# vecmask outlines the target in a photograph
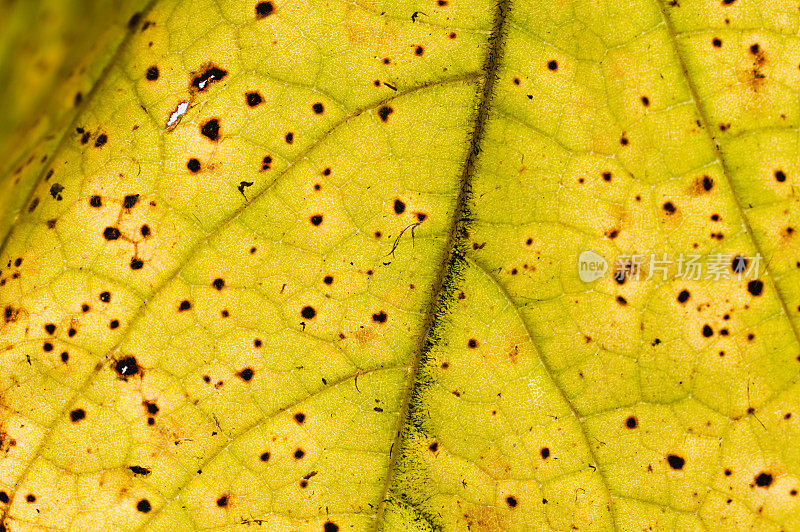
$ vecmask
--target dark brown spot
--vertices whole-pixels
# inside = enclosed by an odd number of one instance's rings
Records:
[[[773,483],[773,477],[770,473],[762,472],[754,478],[756,486],[767,488]]]
[[[104,229],[103,235],[105,239],[110,241],[119,239],[121,235],[119,228],[109,226]]]
[[[419,56],[423,55],[424,51],[424,48],[421,46],[417,46],[415,49],[415,55]]]
[[[207,138],[212,141],[217,141],[219,137],[220,127],[219,119],[214,118],[207,121],[201,127],[201,134]]]
[[[239,373],[238,371],[237,376],[243,380],[243,381],[248,382],[253,378],[254,374],[254,370],[251,368],[244,368]]]
[[[79,408],[71,411],[69,415],[72,422],[78,422],[82,420],[86,417],[86,413],[84,409]]]
[[[317,226],[321,225],[323,221],[323,216],[319,214],[317,214],[310,217],[310,221],[312,225]]]
[[[679,456],[674,454],[667,455],[667,461],[670,467],[675,470],[682,470],[685,464],[685,459]]]
[[[138,511],[144,513],[148,513],[151,511],[152,507],[150,502],[146,499],[142,499],[137,502],[136,507]]]
[[[468,347],[473,349],[478,347],[478,343],[476,339],[469,339],[468,343]]]
[[[138,270],[143,268],[144,262],[140,259],[136,257],[133,257],[130,262],[130,268],[134,270]]]
[[[225,285],[225,281],[221,278],[217,278],[212,281],[212,285],[215,289],[219,291],[223,289]]]
[[[558,68],[558,64],[556,60],[550,60],[547,64],[548,69],[552,71],[556,71]]]
[[[309,306],[305,306],[301,311],[301,316],[305,319],[314,319],[316,315],[316,311],[313,307]]]
[[[548,459],[550,456],[550,452],[549,448],[545,447],[542,447],[540,450],[540,454],[543,460],[544,459]]]
[[[179,311],[186,311],[190,309],[191,309],[191,303],[187,300],[183,300],[179,305]]]
[[[304,457],[305,453],[301,448],[297,448],[294,453],[294,458],[300,460],[298,459],[302,459]]]
[[[295,421],[299,424],[303,424],[306,417],[304,413],[298,412],[293,416]]]
[[[627,428],[632,429],[636,428],[638,426],[638,422],[635,416],[629,416],[626,420],[625,424]]]
[[[506,499],[506,502],[509,507],[513,508],[517,506],[518,502],[516,498],[512,496],[508,496]]]
[[[332,276],[328,275],[323,278],[323,282],[327,285],[331,285],[332,284],[334,280]]]
[[[146,74],[146,78],[151,81],[156,81],[159,77],[159,70],[157,66],[153,65],[148,68]]]
[[[721,39],[715,37],[715,38],[712,39],[712,45],[717,48],[721,47],[722,46],[722,42]]]
[[[195,91],[205,91],[213,83],[221,80],[227,76],[228,72],[225,70],[213,65],[209,65],[203,69],[203,71],[193,77],[191,84]]]
[[[256,4],[255,9],[256,19],[262,19],[273,13],[274,9],[272,2],[267,1],[263,1]]]
[[[102,205],[102,200],[101,196],[97,195],[94,195],[90,197],[90,201],[89,202],[92,207],[97,208],[101,207]]]
[[[192,173],[196,173],[200,171],[201,169],[201,164],[199,160],[195,158],[190,158],[187,162],[186,166]]]
[[[229,500],[227,495],[223,495],[218,498],[216,502],[217,506],[223,508],[228,506],[228,504]]]
[[[750,294],[754,296],[760,296],[763,290],[763,282],[757,279],[756,280],[752,280],[748,282],[747,289]]]
[[[260,93],[254,91],[246,93],[246,102],[249,107],[253,107],[257,106],[263,102],[263,99]]]
[[[383,122],[387,122],[389,117],[393,112],[393,108],[385,105],[381,106],[378,110],[378,114],[380,118]]]
[[[775,176],[776,181],[781,182],[781,183],[786,181],[786,175],[784,171],[780,170],[776,170],[774,173],[774,178]]]
[[[122,377],[128,377],[139,373],[140,369],[137,362],[136,358],[132,356],[128,356],[119,360],[115,363],[114,368],[117,374]]]
[[[393,206],[394,210],[395,213],[399,215],[400,214],[404,213],[406,209],[406,205],[403,201],[399,199],[395,199]]]
[[[372,317],[373,321],[377,322],[378,323],[384,323],[386,322],[388,317],[386,312],[384,311],[380,311],[378,312],[373,314]]]
[[[685,303],[690,297],[690,292],[686,290],[682,290],[678,295],[677,297],[677,301],[681,303]]]
[[[108,138],[106,134],[100,134],[96,139],[94,146],[97,148],[104,146],[107,142]]]
[[[707,324],[705,324],[702,329],[702,335],[705,337],[711,337],[713,334],[713,329]]]
[[[263,452],[259,457],[261,461],[265,462],[269,460],[270,456],[271,456],[269,452]]]
[[[312,109],[314,113],[319,115],[324,113],[324,106],[322,103],[318,102],[312,105]]]
[[[676,208],[672,202],[668,201],[662,205],[663,210],[669,215],[670,215],[676,212]]]

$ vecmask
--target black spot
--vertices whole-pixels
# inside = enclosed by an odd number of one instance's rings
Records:
[[[760,49],[760,45],[756,43],[750,46],[750,52],[755,55],[759,54],[761,50]]]
[[[780,170],[775,170],[774,175],[775,179],[779,182],[785,182],[786,178],[786,175],[784,171]]]
[[[264,462],[268,461],[270,457],[271,456],[269,452],[263,452],[260,456],[260,460]]]
[[[713,46],[718,48],[722,46],[722,41],[718,38],[713,38],[712,40],[712,44]]]
[[[99,296],[100,301],[105,303],[109,303],[111,300],[111,296],[110,292],[106,291],[103,291]]]
[[[157,66],[153,65],[148,68],[146,72],[146,78],[151,81],[156,81],[159,77],[159,70]]]
[[[0,503],[7,503],[11,500],[10,499],[8,495],[5,491],[0,491]]]
[[[261,170],[264,171],[269,170],[271,167],[272,160],[271,156],[267,155],[262,160],[262,165]]]
[[[478,347],[478,343],[476,339],[469,339],[468,344],[467,342],[468,347],[473,349]]]
[[[137,503],[136,507],[138,511],[144,513],[148,513],[151,511],[152,507],[150,502],[146,499],[142,499],[137,502]]]
[[[97,195],[92,195],[89,202],[92,207],[97,208],[101,207],[102,205],[102,200],[101,196]]]
[[[217,499],[216,503],[218,507],[227,507],[229,500],[227,495],[223,495]]]
[[[273,13],[274,9],[272,2],[267,1],[263,1],[256,4],[255,9],[256,19],[262,19]]]
[[[754,479],[757,486],[762,487],[768,487],[772,484],[773,480],[773,476],[768,473],[762,472]]]
[[[186,311],[190,309],[191,309],[191,303],[187,300],[183,300],[179,305],[179,311]]]
[[[324,106],[322,103],[318,102],[312,105],[313,112],[316,114],[323,114],[324,112]]]
[[[214,118],[209,120],[201,126],[201,134],[206,137],[212,141],[217,141],[219,137],[220,125],[218,119]]]
[[[128,22],[128,26],[132,29],[138,25],[141,19],[141,13],[136,12],[132,15]]]
[[[509,507],[513,508],[517,506],[518,502],[516,498],[512,496],[508,496],[506,499],[506,503],[507,503]]]
[[[294,136],[293,132],[287,132],[285,136],[285,140],[287,144],[292,144],[293,142]]]
[[[713,187],[714,183],[713,179],[709,176],[705,175],[707,176],[703,176],[702,181],[702,185],[705,191],[710,191]]]
[[[101,147],[107,143],[108,139],[108,138],[106,134],[102,134],[97,137],[95,141],[94,146],[98,148]]]
[[[226,77],[228,73],[226,70],[213,66],[208,66],[202,73],[195,76],[191,83],[194,88],[199,91],[204,91],[209,87],[211,83],[219,81]]]
[[[384,311],[380,311],[378,312],[373,314],[372,317],[373,321],[380,323],[384,323],[386,322],[388,317],[386,312]]]
[[[54,347],[52,343],[50,342],[45,342],[43,345],[43,350],[46,352],[50,352],[52,351]]]
[[[690,292],[686,290],[682,290],[678,295],[677,297],[677,301],[681,303],[685,303],[690,297]]]
[[[431,452],[437,452],[438,448],[438,442],[432,442],[428,447]]]
[[[104,229],[103,235],[106,240],[116,240],[120,238],[121,234],[119,228],[109,226]]]
[[[760,296],[763,290],[763,282],[757,279],[756,280],[752,280],[748,282],[747,290],[751,295],[756,296]]]
[[[385,105],[381,106],[378,110],[378,114],[380,118],[383,122],[387,122],[389,117],[393,112],[393,108]]]
[[[294,415],[294,420],[299,424],[303,424],[306,418],[305,414],[299,412]]]
[[[137,204],[139,198],[139,194],[132,194],[124,196],[123,207],[126,209],[130,209]]]
[[[323,278],[323,282],[327,285],[331,285],[332,284],[334,279],[333,278],[332,276],[326,276]]]
[[[253,343],[255,348],[259,348],[262,347],[262,340],[258,338],[256,338]]]
[[[139,372],[139,367],[136,358],[132,356],[128,356],[117,361],[114,367],[117,374],[123,377],[133,376]]]
[[[420,56],[424,54],[424,48],[421,46],[417,46],[415,49],[415,55]]]
[[[148,469],[140,466],[133,465],[135,466],[129,466],[129,468],[134,475],[140,475],[145,476],[151,473],[152,472]]]
[[[48,334],[53,335],[56,329],[56,327],[54,324],[50,323],[45,325],[44,328]]]
[[[248,107],[253,107],[257,106],[263,102],[262,96],[257,92],[249,92],[245,94]]]
[[[543,459],[548,459],[550,456],[550,452],[549,448],[545,447],[544,447],[540,449],[540,454]]]
[[[704,337],[711,337],[713,334],[713,329],[707,324],[705,324],[702,329],[702,333]]]
[[[403,201],[399,199],[395,199],[393,206],[394,210],[397,215],[401,214],[406,211],[406,206],[404,202]]]
[[[217,291],[222,290],[222,289],[225,285],[225,281],[221,278],[217,278],[213,280],[212,285]]]
[[[238,375],[236,376],[240,377],[243,381],[248,382],[253,378],[254,374],[254,370],[251,368],[245,368],[236,374]]]
[[[26,495],[26,501],[29,503],[34,503],[36,500],[36,496],[30,493]]]
[[[676,208],[672,202],[668,201],[662,205],[663,210],[668,214],[672,214],[676,212]]]
[[[62,201],[63,197],[60,192],[63,192],[64,188],[61,184],[55,183],[50,187],[49,192],[52,198],[58,201]]]
[[[82,145],[83,144],[87,144],[91,136],[90,132],[85,132],[81,137],[80,141]]]
[[[636,418],[633,416],[629,416],[626,420],[625,424],[627,428],[632,429],[636,428],[638,426],[638,422]]]
[[[748,264],[747,258],[740,256],[735,256],[732,261],[732,271],[735,273],[740,274],[745,272],[747,268]]]
[[[667,460],[670,467],[675,470],[680,470],[684,467],[685,463],[685,459],[677,455],[671,454],[667,456]]]
[[[323,528],[323,532],[338,532],[339,530],[339,526],[331,521],[327,521],[324,525]]]
[[[63,363],[64,361],[64,363],[68,362],[69,358],[69,353],[65,351],[61,353],[60,357]]]
[[[642,96],[641,99],[642,104],[646,107],[649,107],[650,103],[650,101],[648,97],[646,96]]]
[[[550,60],[547,65],[548,69],[552,71],[556,71],[558,68],[558,64],[556,60]]]
[[[151,230],[149,226],[145,224],[141,226],[140,231],[140,232],[143,237],[147,237],[151,234]]]
[[[302,449],[298,448],[297,448],[294,453],[294,458],[300,460],[298,459],[302,459],[304,457],[305,453]]]
[[[153,414],[154,415],[156,414],[161,410],[155,402],[146,401],[143,401],[143,405],[144,405],[149,414]]]
[[[318,226],[321,224],[323,220],[323,216],[318,214],[319,215],[314,215],[310,217],[310,221],[314,226]]]
[[[201,167],[201,164],[199,160],[195,158],[190,158],[187,162],[187,167],[192,173],[196,173],[200,171]]]
[[[627,301],[624,297],[620,296],[617,296],[616,301],[621,305],[627,305]]]
[[[301,311],[301,314],[303,318],[308,319],[313,319],[316,315],[316,311],[313,307],[309,306],[305,306]]]
[[[81,92],[77,92],[75,95],[74,100],[74,105],[77,106],[82,102],[83,97]]]
[[[84,409],[79,408],[71,411],[69,415],[72,422],[77,422],[84,419],[86,417],[86,413]]]

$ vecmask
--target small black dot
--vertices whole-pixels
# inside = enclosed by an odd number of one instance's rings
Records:
[[[109,303],[111,299],[111,293],[107,291],[103,291],[99,296],[100,301],[105,303]]]
[[[43,350],[46,352],[50,352],[52,351],[54,347],[52,343],[50,342],[45,342],[43,345]]]
[[[71,411],[69,415],[72,422],[77,422],[85,418],[86,414],[85,410],[79,408]]]
[[[44,328],[47,333],[51,335],[56,331],[56,325],[51,323],[45,325]]]
[[[380,311],[378,312],[373,314],[372,317],[373,321],[377,322],[378,323],[384,323],[386,322],[388,317],[386,312],[384,311]]]
[[[323,280],[323,281],[326,285],[330,285],[332,284],[334,279],[333,278],[332,276],[325,276]]]
[[[549,70],[554,71],[558,69],[558,64],[556,60],[550,60],[547,65],[547,66]]]
[[[137,502],[137,503],[136,507],[139,512],[146,513],[150,512],[152,508],[151,503],[146,499],[142,499]]]
[[[313,112],[316,114],[323,114],[324,112],[324,106],[322,103],[318,102],[312,105]]]
[[[217,278],[213,280],[212,285],[215,289],[219,291],[223,289],[225,285],[225,281],[221,278]]]
[[[470,339],[468,342],[468,347],[473,348],[477,348],[478,344],[477,340],[475,339]]]
[[[291,144],[293,143],[294,136],[293,132],[287,132],[285,136],[285,139],[286,143]]]
[[[760,45],[756,43],[750,46],[750,52],[755,55],[756,54],[760,53]]]
[[[257,106],[263,102],[262,96],[257,92],[249,92],[245,94],[248,107],[253,107]]]
[[[650,103],[650,101],[648,97],[646,96],[642,96],[641,99],[642,104],[646,107],[649,107]]]
[[[306,418],[305,414],[298,412],[293,416],[295,421],[299,424],[303,424]]]
[[[264,462],[268,461],[270,457],[271,456],[269,452],[263,452],[260,456],[260,460]]]
[[[786,178],[786,175],[784,171],[780,170],[775,170],[774,175],[775,179],[779,182],[785,182]]]
[[[671,454],[667,456],[667,460],[670,467],[675,470],[680,470],[684,467],[685,463],[685,459],[677,455]]]
[[[262,19],[268,16],[274,11],[274,7],[272,2],[264,1],[258,3],[255,7],[255,11],[257,19]]]
[[[722,42],[721,39],[715,37],[715,38],[712,39],[712,44],[713,46],[718,48],[722,46]]]
[[[705,175],[707,176],[703,176],[702,183],[702,185],[705,191],[710,191],[713,187],[714,183],[713,179],[709,176]]]
[[[638,422],[636,418],[633,416],[629,416],[626,420],[625,424],[627,428],[632,429],[636,428],[638,426]]]
[[[732,261],[732,271],[735,273],[740,274],[745,272],[747,268],[748,264],[747,258],[740,256],[735,256]]]
[[[318,214],[310,217],[310,222],[315,226],[320,226],[323,221],[323,216]]]
[[[138,270],[143,268],[144,262],[140,259],[139,259],[135,257],[131,259],[130,264],[130,268],[134,270]]]
[[[181,311],[185,311],[191,309],[191,303],[187,300],[182,300],[179,306],[179,310]]]
[[[518,502],[516,498],[512,496],[508,496],[506,499],[506,503],[507,503],[509,507],[513,508],[517,506]]]
[[[130,209],[134,207],[138,202],[139,198],[139,194],[129,194],[124,197],[123,204],[123,208]]]
[[[323,528],[323,532],[338,532],[339,530],[339,526],[331,521],[327,521],[324,525]]]
[[[690,292],[686,290],[682,290],[678,295],[677,297],[677,301],[681,303],[685,303],[690,297]]]
[[[424,51],[424,48],[421,46],[417,46],[415,49],[415,55],[419,56],[423,55]]]
[[[141,226],[140,231],[140,232],[143,237],[147,237],[151,234],[151,230],[149,226],[145,224]]]
[[[216,503],[218,507],[227,507],[228,503],[228,497],[227,495],[223,495],[217,499]]]
[[[5,491],[0,491],[0,503],[7,503],[11,500],[10,499],[8,495]]]
[[[108,139],[107,135],[105,134],[100,134],[96,139],[94,146],[98,148],[101,147],[107,143]]]
[[[246,368],[242,370],[237,374],[243,381],[248,382],[253,378],[254,374],[254,370],[251,368]]]
[[[406,206],[403,201],[399,199],[395,199],[393,206],[394,210],[395,213],[399,215],[406,211]]]
[[[151,81],[156,81],[159,77],[159,70],[157,66],[154,65],[149,67],[146,73],[146,78]]]
[[[36,496],[32,494],[29,493],[26,497],[26,501],[29,503],[34,503],[36,500]]]
[[[704,325],[702,329],[702,333],[704,337],[711,337],[713,334],[713,330],[708,324]]]
[[[316,315],[316,311],[313,307],[309,306],[305,306],[301,311],[301,314],[303,318],[308,319],[313,319]]]
[[[119,320],[115,319],[112,319],[109,323],[109,327],[110,329],[114,329],[118,328],[120,324]]]
[[[69,353],[65,351],[61,353],[60,357],[63,363],[64,361],[64,363],[68,362],[69,358]]]
[[[255,348],[259,348],[262,347],[262,340],[258,338],[256,338],[253,343]]]
[[[201,164],[199,160],[195,158],[190,158],[187,162],[187,167],[191,172],[195,173],[199,172],[201,168]]]
[[[98,208],[102,206],[102,200],[101,196],[97,195],[93,195],[90,199],[90,205],[95,208]]]
[[[676,208],[672,202],[666,201],[662,206],[663,210],[668,214],[672,214],[676,212]]]
[[[302,449],[299,448],[295,450],[294,454],[294,458],[300,460],[298,459],[302,459],[304,457],[305,453]]]
[[[105,228],[103,235],[106,240],[116,240],[120,238],[121,234],[119,229],[111,226]]]

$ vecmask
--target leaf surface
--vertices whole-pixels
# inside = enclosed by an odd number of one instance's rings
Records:
[[[7,84],[0,96],[21,106],[1,133],[7,155],[0,202],[0,344],[0,514],[5,530],[382,530],[799,530],[800,471],[799,390],[797,201],[800,50],[798,5],[787,0],[554,0],[394,2],[175,0],[97,4],[44,1],[2,6],[16,32],[0,41]],[[580,278],[578,257],[588,251],[612,264],[638,254],[720,256],[722,278],[688,279],[672,261],[663,277],[649,267],[610,268],[588,283]],[[27,12],[55,12],[55,28],[73,28],[80,5],[87,8],[86,29],[62,56],[52,53],[65,31],[34,27]],[[47,76],[24,90],[32,71],[12,55],[17,43],[31,41],[52,63]],[[89,49],[96,50],[67,82],[65,76]]]

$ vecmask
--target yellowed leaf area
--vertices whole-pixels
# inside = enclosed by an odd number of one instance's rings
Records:
[[[116,2],[39,0],[1,3],[0,67],[5,118],[0,137],[0,376],[0,531],[594,531],[800,531],[800,248],[800,204],[800,13],[796,0],[166,0]],[[658,276],[654,267],[612,264],[636,254],[721,256],[720,277],[689,278],[674,263]],[[578,257],[601,257],[612,265],[585,279]]]

